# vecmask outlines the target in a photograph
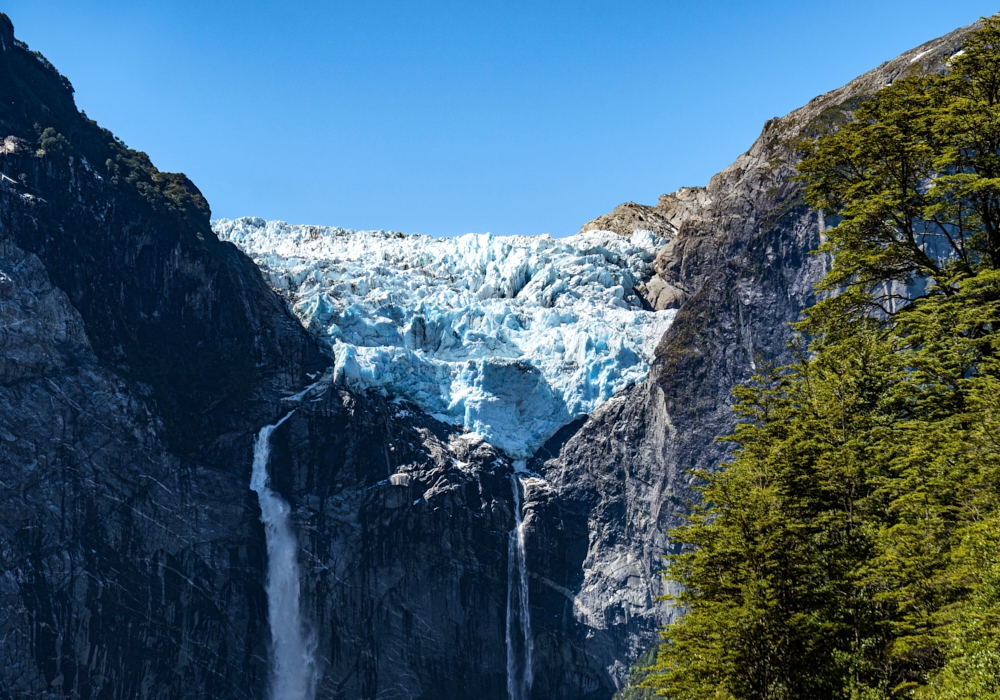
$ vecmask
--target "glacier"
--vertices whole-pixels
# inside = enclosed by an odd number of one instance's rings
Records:
[[[561,427],[594,411],[604,401],[645,377],[656,344],[673,321],[675,310],[650,311],[634,291],[634,286],[650,275],[652,258],[665,241],[648,231],[637,231],[627,238],[611,232],[589,231],[565,238],[468,234],[454,238],[290,224],[253,217],[212,221],[217,236],[238,246],[256,262],[271,287],[283,295],[305,327],[327,344],[335,358],[335,379],[355,388],[376,388],[417,405],[440,420],[467,428],[514,459],[527,459]]]

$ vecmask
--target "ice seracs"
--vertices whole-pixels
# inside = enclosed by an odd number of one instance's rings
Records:
[[[466,427],[517,460],[528,457],[563,425],[591,412],[614,394],[645,377],[653,349],[673,319],[674,311],[646,311],[632,288],[649,274],[650,260],[664,241],[645,230],[626,238],[610,232],[588,231],[569,238],[472,234],[451,238],[288,224],[254,217],[212,222],[218,236],[237,245],[258,263],[272,287],[284,294],[303,324],[332,347],[339,379],[358,387],[377,387],[413,402],[437,417]]]

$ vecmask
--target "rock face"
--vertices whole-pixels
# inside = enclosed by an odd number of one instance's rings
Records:
[[[15,40],[7,17],[0,17],[0,127],[6,135],[0,155],[0,338],[0,639],[0,697],[243,697],[264,680],[258,524],[246,492],[245,454],[251,430],[272,412],[270,394],[306,381],[305,372],[322,370],[327,362],[273,295],[248,260],[210,236],[207,208],[195,189],[181,177],[158,173],[75,110],[70,83]]]
[[[507,696],[508,539],[515,522],[511,462],[490,446],[397,400],[324,382],[331,363],[246,256],[212,234],[205,200],[185,177],[161,172],[75,110],[69,81],[17,40],[5,15],[0,19],[0,261],[0,698],[264,698],[269,672],[264,535],[257,501],[249,486],[254,437],[262,426],[296,410],[272,435],[272,485],[290,504],[299,542],[303,610],[317,641],[318,698],[412,698],[499,700]],[[609,699],[661,623],[659,557],[670,546],[664,535],[693,496],[688,468],[714,467],[726,452],[712,440],[732,428],[729,391],[752,374],[755,361],[784,358],[788,323],[808,304],[824,262],[807,254],[817,243],[822,221],[800,202],[789,144],[796,136],[841,120],[853,100],[909,70],[937,70],[961,42],[962,30],[907,54],[767,127],[755,146],[706,186],[664,196],[655,207],[626,206],[588,226],[629,234],[638,228],[670,235],[643,293],[656,308],[678,308],[677,319],[660,344],[648,379],[554,436],[526,465],[536,475],[522,480],[534,671],[532,698]]]
[[[562,582],[571,592],[576,619],[589,628],[583,644],[590,659],[599,659],[617,684],[622,663],[658,641],[657,628],[670,612],[652,602],[663,592],[655,572],[662,567],[661,555],[672,550],[664,530],[678,524],[687,504],[698,498],[690,470],[712,469],[727,458],[728,446],[715,438],[730,433],[736,421],[731,409],[732,387],[751,378],[761,363],[789,361],[790,324],[813,302],[813,286],[825,273],[825,260],[809,253],[819,245],[823,219],[804,205],[800,188],[794,180],[797,139],[830,129],[847,118],[855,101],[910,72],[941,71],[975,24],[918,47],[784,117],[770,120],[753,146],[703,188],[687,188],[661,198],[654,210],[677,230],[656,258],[656,273],[641,290],[654,309],[679,308],[675,322],[662,339],[647,380],[603,406],[561,444],[537,456],[532,467],[544,476],[550,490],[537,496],[538,512],[576,513],[575,528],[554,528],[554,518],[537,518],[531,548],[541,560],[535,569],[540,581],[532,593],[541,604],[557,604],[549,572],[561,569],[554,552],[576,552],[574,585]],[[559,680],[567,682],[573,671],[553,658],[538,664],[563,673]],[[586,226],[620,220],[628,204]]]
[[[582,226],[580,233],[588,231],[609,231],[628,237],[639,231],[648,230],[663,238],[674,238],[684,221],[708,206],[710,201],[704,187],[688,187],[661,196],[656,206],[642,205],[630,202],[619,205],[610,213],[599,217]]]
[[[249,487],[252,443],[257,430],[297,405],[282,399],[308,385],[331,364],[247,258],[212,234],[205,202],[184,176],[164,175],[77,112],[68,81],[15,40],[8,20],[0,15],[0,125],[6,137],[0,150],[0,340],[0,697],[149,698],[264,698],[268,679],[264,543],[257,502]],[[307,581],[303,597],[321,644],[322,697],[375,697],[394,692],[407,697],[502,697],[507,534],[513,523],[507,461],[482,443],[470,443],[434,421],[382,398],[330,389],[298,409],[274,436],[273,481],[294,505]]]

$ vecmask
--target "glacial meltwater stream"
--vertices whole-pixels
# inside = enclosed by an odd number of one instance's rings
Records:
[[[532,659],[533,643],[529,610],[528,579],[525,550],[525,528],[523,520],[521,491],[524,485],[516,473],[511,475],[514,506],[515,528],[510,532],[508,550],[508,591],[506,625],[507,665],[507,681],[508,693],[511,700],[528,700],[533,679]],[[517,462],[517,466],[523,468],[523,462]]]
[[[293,414],[293,410],[276,423],[262,428],[255,441],[252,473],[250,486],[258,495],[265,532],[268,563],[266,590],[268,602],[268,616],[272,639],[271,700],[313,700],[316,685],[315,640],[306,630],[300,612],[300,593],[297,538],[291,527],[289,504],[269,486],[268,465],[270,453],[270,441],[272,432]]]

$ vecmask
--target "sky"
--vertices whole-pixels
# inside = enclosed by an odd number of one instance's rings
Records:
[[[1000,3],[974,0],[726,1],[538,1],[308,2],[301,0],[174,0],[170,3],[139,0],[8,0],[3,9],[14,22],[16,36],[41,52],[74,84],[78,106],[134,148],[147,152],[161,170],[185,172],[207,196],[215,217],[259,216],[291,222],[445,235],[479,232],[565,236],[624,201],[654,204],[658,196],[682,186],[702,185],[752,144],[767,119],[786,113],[908,49],[1000,10]]]

